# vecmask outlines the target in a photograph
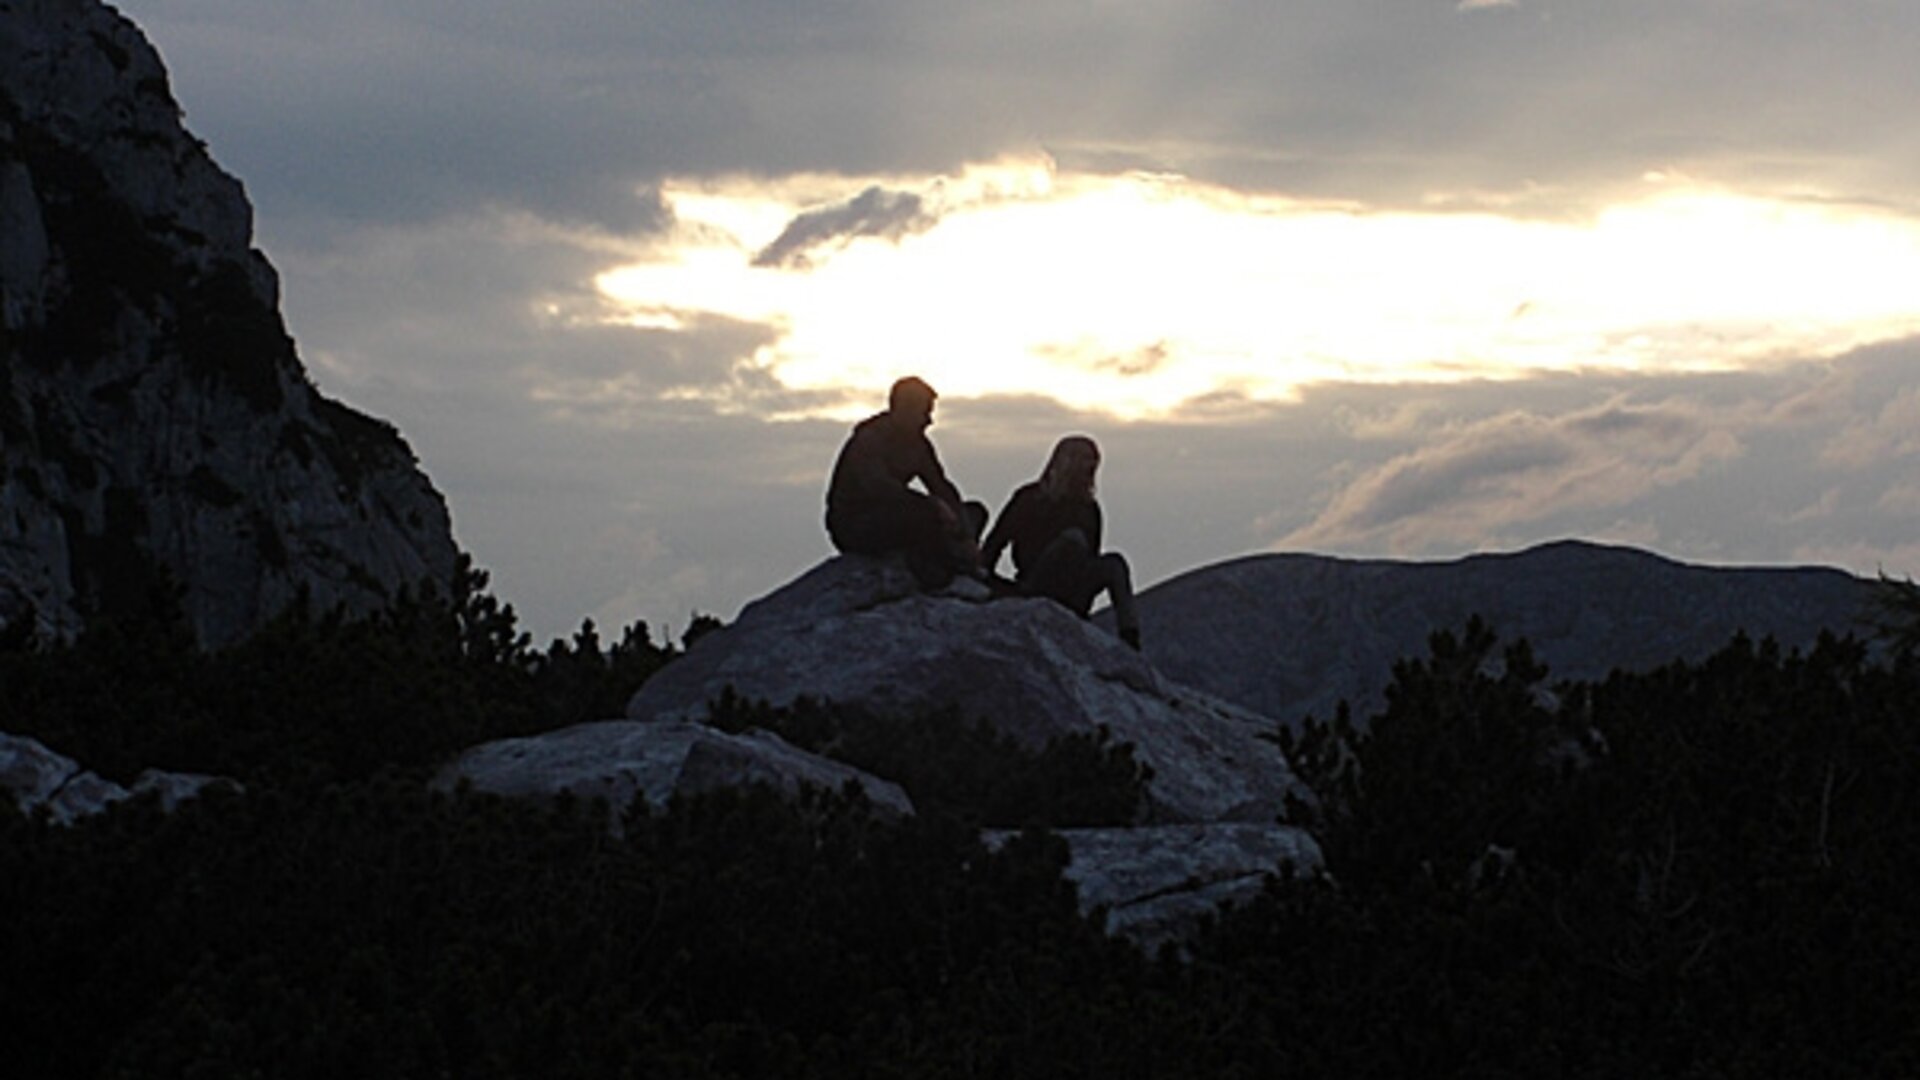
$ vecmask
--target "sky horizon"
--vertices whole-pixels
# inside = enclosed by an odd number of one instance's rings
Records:
[[[696,612],[726,617],[832,554],[820,523],[826,473],[851,421],[879,409],[894,377],[921,374],[942,392],[933,438],[962,490],[996,508],[1070,431],[1099,440],[1110,545],[1130,555],[1140,585],[1263,550],[1434,560],[1570,537],[1636,546],[1694,563],[1824,565],[1907,578],[1920,567],[1920,143],[1902,119],[1920,99],[1920,11],[1877,0],[1821,5],[1798,0],[1298,2],[1264,8],[1170,3],[587,2],[298,5],[285,0],[122,0],[163,56],[188,127],[247,188],[301,357],[321,390],[399,426],[453,511],[456,537],[541,642],[592,619],[607,633],[637,620],[676,635]]]

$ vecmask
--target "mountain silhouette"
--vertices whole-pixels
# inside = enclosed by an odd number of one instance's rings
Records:
[[[1804,649],[1823,631],[1857,632],[1870,607],[1872,583],[1836,569],[1813,567],[1713,567],[1687,564],[1634,548],[1566,540],[1509,553],[1476,554],[1458,560],[1426,562],[1344,558],[1298,553],[1253,555],[1191,570],[1143,592],[1139,600],[1151,661],[1167,677],[1291,725],[1310,713],[1326,720],[1343,699],[1361,720],[1379,707],[1395,661],[1425,654],[1428,636],[1437,631],[1457,631],[1478,614],[1506,641],[1525,638],[1555,679],[1593,680],[1615,669],[1644,670],[1678,659],[1702,659],[1739,633]]]

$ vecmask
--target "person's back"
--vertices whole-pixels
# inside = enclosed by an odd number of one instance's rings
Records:
[[[930,488],[929,493],[938,497],[945,477],[930,442],[923,433],[901,424],[891,412],[882,412],[857,423],[835,461],[827,493],[829,531],[835,521],[874,507],[898,503],[914,494],[909,485],[917,477]],[[956,490],[950,501],[959,502]]]

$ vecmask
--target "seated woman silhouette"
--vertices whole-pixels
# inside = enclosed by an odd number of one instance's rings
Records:
[[[1010,545],[1020,594],[1049,597],[1086,618],[1096,597],[1103,591],[1108,592],[1120,637],[1136,650],[1140,648],[1140,634],[1129,566],[1124,556],[1116,552],[1101,553],[1102,513],[1095,495],[1095,476],[1100,460],[1098,447],[1089,437],[1076,435],[1059,439],[1040,477],[1016,489],[986,537],[982,551],[982,564],[992,572],[1002,551]]]

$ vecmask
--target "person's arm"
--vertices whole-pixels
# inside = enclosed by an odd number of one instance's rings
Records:
[[[982,544],[982,567],[991,573],[995,572],[1001,555],[1014,536],[1016,521],[1024,510],[1026,489],[1022,488],[1015,491],[996,519]]]
[[[1096,556],[1102,552],[1103,515],[1099,503],[1095,500],[1088,503],[1087,521],[1089,549],[1089,553]]]
[[[923,435],[919,439],[918,461],[914,473],[921,481],[928,494],[948,506],[954,513],[957,520],[962,508],[963,500],[959,489],[947,476],[930,440]]]

